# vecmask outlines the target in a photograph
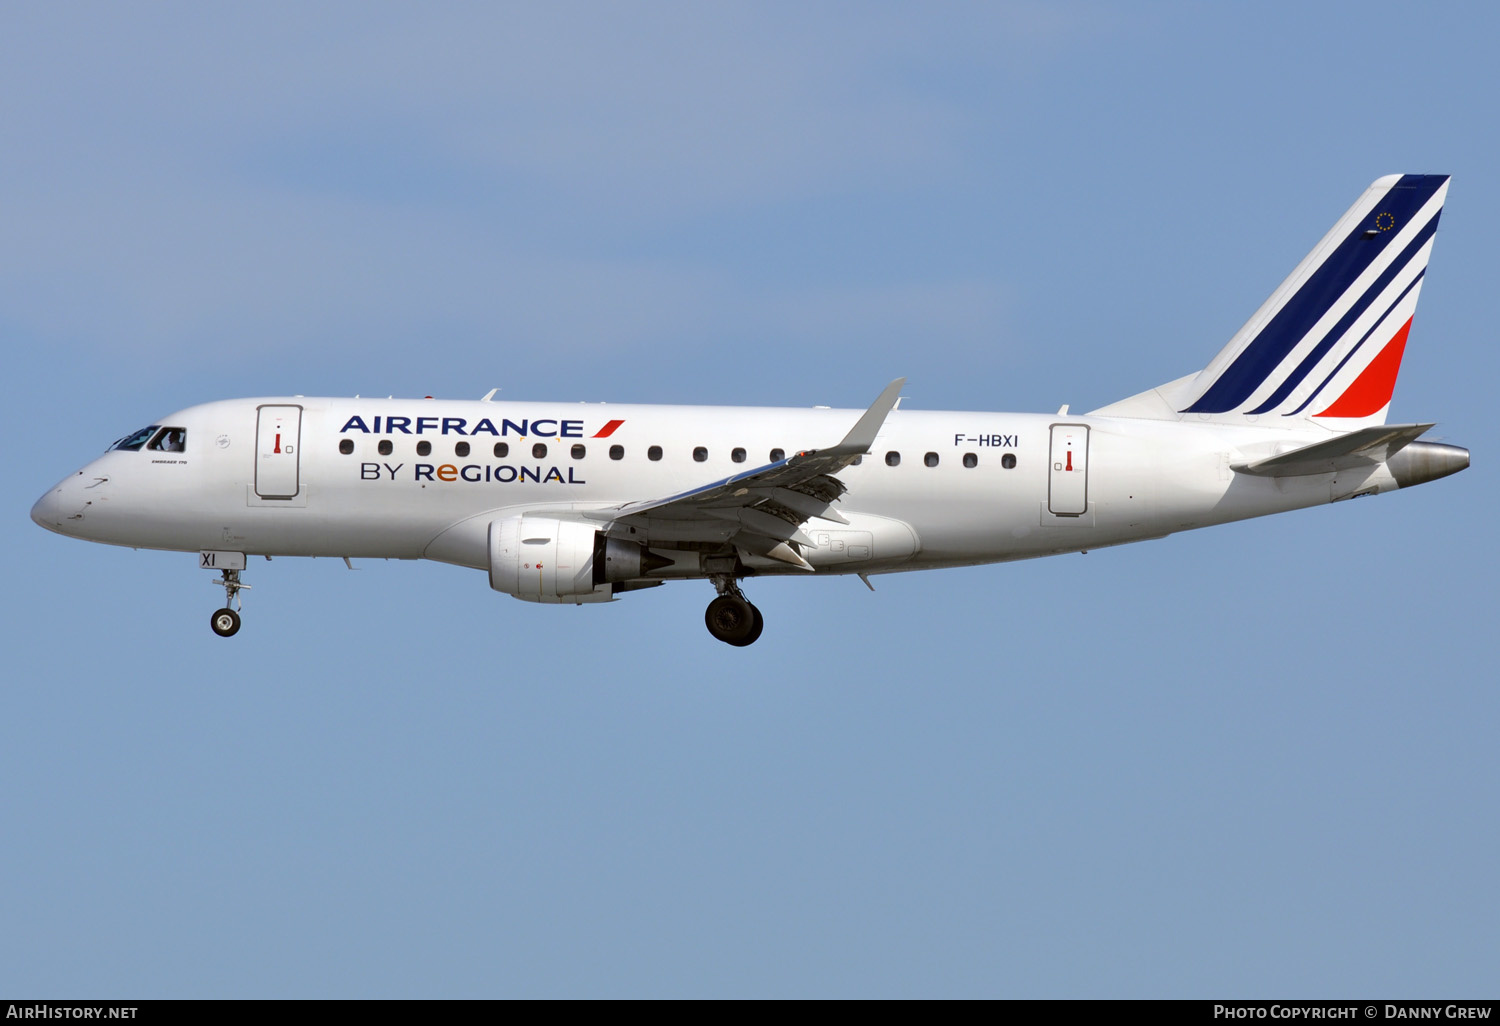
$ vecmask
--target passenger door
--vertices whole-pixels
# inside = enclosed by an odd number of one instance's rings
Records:
[[[1086,425],[1054,424],[1051,429],[1048,508],[1051,513],[1062,516],[1079,516],[1087,511],[1087,474],[1089,429]]]
[[[272,499],[290,499],[296,497],[300,488],[299,462],[300,458],[300,432],[302,407],[298,405],[263,405],[258,408],[258,416],[255,479],[255,492],[258,497]]]

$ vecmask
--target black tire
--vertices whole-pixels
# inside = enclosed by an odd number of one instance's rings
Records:
[[[762,634],[764,627],[764,619],[760,609],[752,604],[751,609],[753,613],[753,626],[749,635],[742,640],[729,642],[737,647],[745,647],[754,643]]]
[[[708,630],[716,639],[732,645],[748,644],[745,638],[750,638],[756,627],[755,609],[749,602],[731,595],[722,595],[710,602],[705,614],[705,622]]]
[[[241,625],[241,616],[233,610],[226,608],[215,610],[211,617],[211,629],[218,635],[222,637],[230,637],[237,633]]]

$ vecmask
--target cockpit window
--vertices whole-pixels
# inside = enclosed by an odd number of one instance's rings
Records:
[[[129,451],[139,451],[158,429],[159,425],[153,425],[137,431],[118,440],[110,447],[110,451],[120,450]]]
[[[183,452],[185,448],[185,442],[186,432],[184,428],[168,426],[161,429],[146,448],[151,451],[174,452]]]

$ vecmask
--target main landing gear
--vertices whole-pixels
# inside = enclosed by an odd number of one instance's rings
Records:
[[[226,593],[226,602],[225,607],[215,611],[211,617],[211,628],[220,637],[230,637],[237,633],[241,625],[241,616],[237,609],[242,609],[242,601],[237,593],[243,589],[248,589],[252,586],[240,582],[240,570],[223,570],[221,578],[214,580],[213,584],[224,586]],[[231,605],[237,607],[232,610]]]
[[[708,606],[705,615],[707,629],[716,639],[737,647],[745,647],[756,641],[763,631],[764,621],[761,611],[746,599],[734,579],[727,576],[716,576],[711,579],[720,594]]]

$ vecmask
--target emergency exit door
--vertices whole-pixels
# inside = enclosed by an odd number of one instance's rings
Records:
[[[296,405],[265,405],[258,408],[258,417],[255,480],[256,496],[272,499],[291,499],[299,493],[300,427],[302,408]]]
[[[1087,511],[1087,472],[1089,428],[1084,425],[1057,424],[1051,427],[1048,509],[1052,514],[1063,516],[1079,516]]]

